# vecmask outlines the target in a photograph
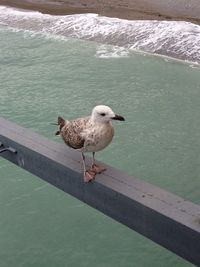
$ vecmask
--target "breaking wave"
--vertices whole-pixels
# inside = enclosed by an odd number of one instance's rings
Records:
[[[101,44],[108,44],[121,47],[120,53],[124,56],[128,56],[128,50],[138,50],[150,53],[154,53],[200,64],[200,26],[188,22],[178,21],[137,21],[124,20],[116,18],[111,18],[100,16],[96,14],[83,14],[60,16],[54,16],[33,11],[25,11],[2,6],[0,8],[0,25],[6,26],[21,30],[28,30],[48,34],[53,34],[62,37],[72,37],[80,39],[96,41]],[[103,49],[103,45],[101,48],[101,56],[104,57]],[[116,57],[119,55],[116,52]]]

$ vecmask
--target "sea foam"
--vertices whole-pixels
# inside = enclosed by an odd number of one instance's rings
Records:
[[[123,48],[117,50],[116,57],[120,54],[123,56],[128,56],[128,50],[138,50],[167,56],[200,64],[200,26],[188,22],[178,21],[150,21],[146,20],[142,21],[137,20],[132,21],[115,18],[111,18],[100,16],[96,14],[83,14],[60,16],[55,16],[33,11],[25,11],[2,6],[0,8],[0,25],[6,26],[26,31],[27,30],[48,34],[53,34],[62,37],[71,37],[86,40],[90,40],[95,41],[101,44],[109,44]],[[102,53],[102,48],[101,53],[97,51],[97,56],[102,57],[106,57],[106,54]]]

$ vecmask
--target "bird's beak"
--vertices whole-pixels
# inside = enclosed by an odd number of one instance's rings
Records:
[[[115,116],[111,118],[114,120],[125,121],[124,117],[123,117],[119,115],[115,114]]]

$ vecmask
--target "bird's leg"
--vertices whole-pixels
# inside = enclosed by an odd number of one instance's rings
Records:
[[[86,170],[85,161],[85,157],[82,151],[81,155],[82,154],[83,172],[84,170],[84,180],[85,182],[89,182],[93,180],[95,178],[95,174],[96,174],[94,171],[90,170]]]
[[[93,152],[93,159],[92,163],[91,170],[97,174],[99,174],[106,170],[107,169],[102,166],[97,165],[95,162],[95,152]]]

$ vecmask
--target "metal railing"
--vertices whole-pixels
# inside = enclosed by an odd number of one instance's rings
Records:
[[[136,231],[180,256],[190,262],[196,265],[200,265],[200,206],[185,200],[173,194],[133,177],[129,176],[125,173],[110,166],[106,166],[107,172],[97,176],[94,182],[90,183],[84,183],[82,176],[80,165],[80,157],[79,153],[66,147],[65,145],[57,143],[32,132],[31,130],[23,128],[0,117],[0,156],[8,160],[22,168],[36,175],[51,184],[102,212],[110,217]]]

